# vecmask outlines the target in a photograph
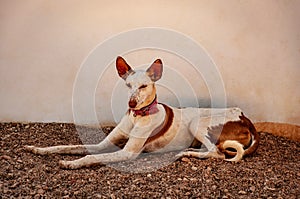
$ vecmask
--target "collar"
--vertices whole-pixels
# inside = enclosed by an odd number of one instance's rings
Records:
[[[159,111],[157,107],[158,102],[157,101],[157,96],[155,96],[154,100],[148,105],[138,110],[133,109],[129,109],[129,114],[132,110],[134,118],[135,117],[138,116],[146,116],[157,113]]]

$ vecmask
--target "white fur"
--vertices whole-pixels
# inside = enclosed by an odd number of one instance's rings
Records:
[[[227,148],[233,148],[237,150],[237,153],[233,158],[229,159],[224,159],[227,161],[231,161],[236,162],[242,159],[244,152],[243,145],[237,141],[233,140],[228,140],[223,143],[223,147],[226,149]]]

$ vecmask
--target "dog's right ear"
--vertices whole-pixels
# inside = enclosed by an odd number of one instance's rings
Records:
[[[134,72],[131,68],[122,57],[118,56],[116,60],[116,67],[119,75],[122,79],[126,80],[126,79],[130,74]]]

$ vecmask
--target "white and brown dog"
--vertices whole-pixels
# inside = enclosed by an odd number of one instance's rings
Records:
[[[157,103],[155,82],[161,78],[163,70],[162,60],[158,59],[145,71],[138,70],[134,71],[121,56],[116,59],[116,66],[119,76],[125,80],[126,84],[130,91],[129,107],[128,111],[121,121],[105,139],[98,144],[94,145],[77,145],[55,146],[43,148],[32,146],[25,146],[26,149],[36,154],[46,155],[47,154],[81,154],[86,156],[73,161],[60,161],[61,168],[74,169],[91,166],[97,164],[103,164],[134,159],[142,152],[164,152],[177,150],[181,150],[177,157],[186,156],[192,156],[200,158],[205,158],[210,157],[221,158],[230,161],[239,161],[243,156],[253,154],[259,145],[259,136],[254,126],[249,119],[245,117],[239,108],[215,109],[189,108],[177,109],[164,104]],[[125,142],[125,145],[118,151],[102,153],[108,149]],[[206,147],[196,148],[202,144]]]

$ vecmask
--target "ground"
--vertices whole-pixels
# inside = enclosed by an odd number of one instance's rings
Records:
[[[33,123],[29,124],[9,123],[1,123],[0,128],[0,198],[135,198],[290,198],[300,198],[300,143],[266,133],[260,133],[261,143],[258,150],[254,155],[236,163],[227,162],[216,159],[207,159],[203,160],[192,158],[185,158],[174,161],[161,161],[173,159],[175,153],[145,155],[135,161],[75,170],[63,170],[58,167],[58,161],[62,159],[69,160],[78,158],[81,156],[65,156],[59,155],[41,156],[28,153],[23,149],[24,145],[30,145],[45,146],[65,144],[80,144],[87,141],[95,143],[104,138],[100,130],[80,128],[79,132],[87,132],[79,135],[74,124],[63,124],[53,123],[49,124]],[[107,133],[112,128],[104,128]],[[159,169],[153,169],[152,165],[156,165]],[[161,166],[160,162],[164,162],[165,166]]]

